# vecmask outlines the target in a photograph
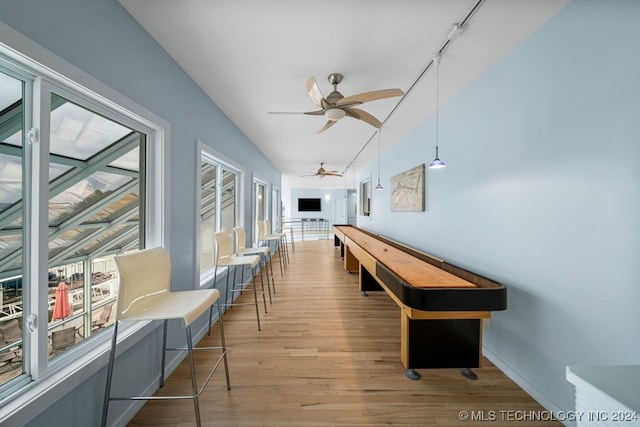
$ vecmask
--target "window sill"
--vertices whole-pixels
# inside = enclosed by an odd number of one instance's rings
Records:
[[[218,267],[217,272],[214,270],[209,270],[200,275],[200,281],[199,286],[202,290],[202,288],[215,288],[215,284],[216,280],[222,277],[227,273],[228,267]]]

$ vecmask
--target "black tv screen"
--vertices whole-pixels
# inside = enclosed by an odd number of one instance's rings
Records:
[[[321,211],[321,198],[298,198],[298,211],[303,212],[317,212]]]

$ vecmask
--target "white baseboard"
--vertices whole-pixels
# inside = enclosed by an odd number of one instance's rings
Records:
[[[532,384],[523,376],[488,348],[483,345],[483,355],[488,359],[506,375],[535,400],[548,411],[552,412],[553,414],[573,412],[575,408],[562,408],[546,394]],[[575,421],[567,421],[563,424],[568,427],[575,427]]]

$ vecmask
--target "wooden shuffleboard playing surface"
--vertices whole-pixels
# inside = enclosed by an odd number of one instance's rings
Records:
[[[391,270],[408,284],[414,287],[421,288],[440,288],[444,287],[455,288],[475,288],[474,284],[425,262],[418,258],[369,235],[356,228],[350,227],[341,229],[346,237],[365,250],[381,263]]]

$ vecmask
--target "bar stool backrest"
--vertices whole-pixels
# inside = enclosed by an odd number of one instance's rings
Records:
[[[217,253],[216,257],[218,265],[224,265],[233,255],[232,241],[229,233],[224,231],[214,233],[214,237],[216,242],[217,249]]]
[[[236,227],[233,229],[235,236],[235,242],[236,254],[241,254],[246,248],[246,235],[245,231],[243,227]]]
[[[125,320],[129,317],[145,312],[148,308],[154,306],[157,299],[166,293],[170,292],[171,264],[169,255],[165,248],[157,247],[119,255],[114,257],[119,273],[116,320]]]
[[[274,217],[276,229],[279,233],[282,229],[282,222],[280,218],[281,217],[276,216]]]
[[[263,221],[257,221],[258,236],[258,240],[260,241],[264,240],[265,234],[265,225]]]

